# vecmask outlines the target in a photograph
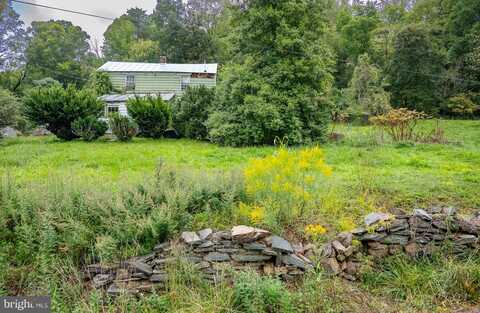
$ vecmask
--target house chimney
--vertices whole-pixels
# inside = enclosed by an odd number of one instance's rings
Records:
[[[160,64],[166,64],[167,62],[167,57],[165,56],[160,56],[160,60],[159,58],[160,62]]]

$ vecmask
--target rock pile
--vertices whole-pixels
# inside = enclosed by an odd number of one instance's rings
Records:
[[[432,209],[430,213],[422,209],[416,209],[410,214],[401,213],[394,215],[383,213],[373,213],[365,216],[364,227],[356,229],[350,233],[341,233],[332,241],[322,247],[322,254],[324,258],[321,262],[325,270],[332,274],[341,276],[350,280],[356,280],[360,267],[360,259],[364,254],[377,258],[381,258],[399,253],[405,253],[410,256],[428,255],[441,247],[450,247],[452,253],[463,253],[480,248],[480,214],[468,221],[457,215],[455,210],[450,208]]]
[[[313,267],[312,263],[306,256],[314,246],[293,245],[283,238],[273,235],[264,230],[246,226],[235,226],[229,231],[221,231],[215,232],[211,229],[205,229],[198,232],[186,232],[182,233],[180,242],[164,243],[156,246],[151,254],[122,262],[109,266],[97,264],[87,266],[86,273],[93,287],[106,289],[108,294],[113,296],[123,293],[135,294],[152,291],[163,287],[169,278],[167,268],[168,264],[184,261],[192,263],[198,269],[206,279],[215,282],[228,278],[228,269],[240,270],[250,268],[266,275],[276,275],[285,280],[290,280],[294,279]]]

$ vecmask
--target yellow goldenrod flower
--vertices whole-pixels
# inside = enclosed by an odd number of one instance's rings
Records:
[[[318,224],[310,224],[305,227],[305,234],[310,237],[315,238],[317,238],[322,235],[326,233],[327,230],[322,225]]]
[[[312,184],[315,180],[314,176],[312,175],[306,175],[305,178],[305,182],[308,184]]]

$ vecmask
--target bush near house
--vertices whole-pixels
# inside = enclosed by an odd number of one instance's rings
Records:
[[[86,90],[78,90],[72,85],[65,88],[55,84],[47,88],[38,87],[29,91],[24,99],[25,107],[25,115],[33,122],[42,125],[46,125],[47,129],[61,139],[66,140],[72,140],[79,137],[72,129],[72,123],[79,118],[85,118],[89,116],[98,117],[103,113],[104,106],[103,102],[97,99],[96,95],[92,91]]]
[[[175,101],[173,108],[174,127],[182,137],[188,137],[186,138],[205,140],[208,136],[208,132],[206,124],[215,96],[215,90],[202,85],[197,87],[188,87],[182,97]]]
[[[109,121],[112,132],[117,138],[118,140],[126,142],[131,140],[138,132],[138,126],[130,117],[122,116],[117,113],[111,115]]]
[[[140,136],[151,138],[161,138],[171,124],[172,118],[172,111],[169,104],[164,101],[159,97],[153,97],[141,98],[137,97],[126,102],[129,114],[134,120],[138,124]]]
[[[108,124],[104,121],[100,120],[94,116],[90,116],[83,118],[76,119],[72,124],[73,133],[81,138],[85,141],[92,141],[97,139],[104,135],[108,129]]]

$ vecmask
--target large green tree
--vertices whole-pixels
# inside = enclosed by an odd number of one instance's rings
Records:
[[[189,62],[210,62],[215,60],[215,54],[216,50],[214,41],[208,30],[200,24],[196,18],[190,19],[191,15],[187,14],[187,9],[181,0],[158,0],[156,8],[153,13],[153,19],[156,29],[156,39],[160,44],[160,54],[166,56],[169,62],[176,62],[180,63]]]
[[[128,18],[123,16],[118,18],[109,26],[104,34],[105,40],[103,48],[103,52],[105,57],[110,60],[120,61],[124,61],[128,60],[128,56],[131,46],[135,42],[136,38],[136,34],[137,30],[134,23]]]
[[[480,59],[478,56],[480,48],[480,1],[474,0],[450,0],[451,9],[448,15],[447,22],[447,29],[449,33],[449,38],[450,44],[449,55],[451,63],[455,66],[459,73],[459,79],[455,83],[457,92],[480,92]]]
[[[437,49],[432,42],[428,31],[425,27],[418,25],[407,25],[398,34],[395,41],[393,53],[389,70],[390,89],[392,96],[392,102],[394,106],[414,109],[430,113],[435,113],[440,110],[441,96],[439,89],[439,83],[443,73],[443,60],[439,54]]]
[[[276,138],[285,139],[291,144],[296,144],[323,140],[328,122],[328,111],[324,99],[328,93],[333,79],[331,74],[333,63],[331,50],[324,44],[324,35],[327,31],[325,17],[326,5],[324,1],[312,0],[279,0],[274,1],[254,0],[248,2],[248,10],[239,10],[233,21],[234,31],[239,33],[232,44],[236,47],[234,62],[224,70],[224,78],[218,89],[218,111],[209,118],[210,138],[225,145],[273,144]]]
[[[367,4],[355,4],[352,8],[346,7],[339,10],[336,17],[336,26],[338,34],[338,39],[336,48],[338,56],[336,81],[338,87],[343,88],[347,86],[352,74],[358,58],[362,54],[371,52],[373,32],[380,23],[378,13],[372,3],[368,2]]]
[[[67,21],[50,21],[46,22],[32,22],[32,31],[33,37],[28,46],[26,52],[27,65],[30,76],[34,79],[40,79],[46,77],[51,77],[65,84],[73,83],[77,85],[83,85],[92,69],[91,59],[92,57],[89,52],[88,34],[79,27]]]

